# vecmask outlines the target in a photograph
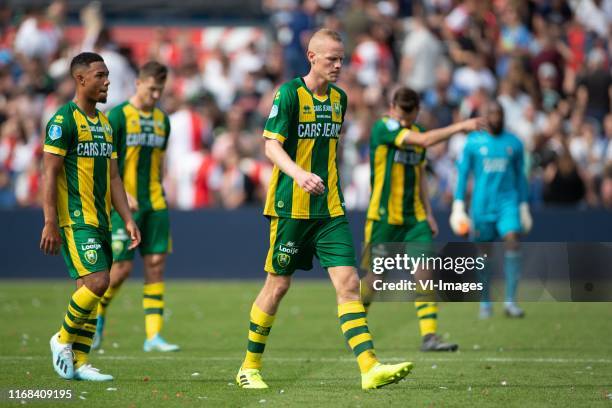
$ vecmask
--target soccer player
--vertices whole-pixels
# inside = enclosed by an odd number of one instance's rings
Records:
[[[140,69],[136,83],[136,93],[128,100],[109,111],[109,118],[117,143],[119,169],[126,189],[129,204],[137,224],[142,233],[142,241],[138,249],[143,257],[145,281],[143,295],[143,302],[146,338],[143,347],[146,352],[155,350],[164,352],[180,350],[177,345],[168,343],[160,336],[163,320],[164,298],[164,285],[163,278],[166,256],[170,249],[169,219],[167,205],[162,187],[163,159],[170,132],[169,116],[156,106],[163,92],[168,72],[166,66],[154,61],[145,63]],[[93,347],[99,348],[102,340],[106,311],[112,298],[133,269],[134,250],[129,248],[129,239],[126,228],[117,212],[113,211],[111,216],[113,228],[112,241],[113,263],[110,275],[110,284],[99,303],[97,327]]]
[[[425,132],[415,121],[419,112],[419,98],[417,92],[402,86],[393,95],[388,114],[373,125],[370,141],[371,195],[365,227],[365,247],[386,243],[416,243],[413,247],[407,246],[408,251],[416,251],[413,256],[419,256],[426,246],[431,243],[439,230],[431,209],[425,174],[426,148],[446,140],[457,132],[467,132],[484,127],[483,119],[471,119],[443,128]],[[458,349],[457,344],[443,342],[436,334],[438,306],[435,302],[425,301],[429,294],[418,292],[415,304],[422,340],[421,351],[454,351]],[[362,280],[362,301],[366,307],[370,304],[373,296],[372,284],[374,276],[367,265],[368,274]],[[365,255],[366,264],[370,256]]]
[[[246,356],[236,377],[239,386],[245,388],[268,388],[260,373],[262,356],[278,307],[291,282],[291,276],[296,269],[308,270],[312,268],[312,259],[315,255],[327,270],[335,288],[341,329],[356,357],[360,369],[363,389],[373,389],[398,381],[410,372],[413,364],[408,362],[392,365],[382,365],[377,359],[359,293],[359,280],[356,270],[355,253],[345,214],[343,199],[339,183],[337,160],[338,139],[347,107],[346,93],[332,83],[338,79],[344,56],[344,48],[339,34],[329,29],[322,29],[313,34],[309,42],[307,56],[311,67],[307,76],[296,78],[282,85],[276,95],[264,131],[266,156],[275,164],[269,187],[264,213],[270,220],[270,245],[264,268],[268,276],[251,309]]]
[[[111,266],[111,226],[110,217],[111,201],[125,223],[127,234],[130,238],[129,248],[135,248],[140,242],[140,232],[132,217],[118,169],[116,148],[111,127],[106,116],[95,108],[97,103],[106,101],[109,87],[108,70],[102,58],[96,53],[81,53],[71,60],[70,72],[76,84],[76,95],[74,100],[61,107],[47,124],[43,160],[44,168],[43,191],[44,225],[40,245],[41,250],[46,254],[57,254],[60,248],[71,277],[76,280],[77,289],[73,294],[59,332],[51,337],[50,344],[54,369],[62,378],[91,381],[106,381],[114,379],[111,375],[101,373],[88,363],[88,355],[95,330],[97,306],[109,283],[109,270]]]
[[[505,248],[504,256],[505,294],[505,314],[510,317],[524,317],[524,312],[516,303],[516,294],[521,267],[521,261],[519,249],[519,233],[529,233],[532,225],[532,220],[527,200],[527,182],[524,170],[523,145],[517,137],[504,129],[504,113],[500,104],[493,100],[485,106],[485,115],[490,132],[473,132],[468,138],[458,165],[458,180],[450,220],[451,227],[457,235],[465,235],[466,231],[471,231],[472,240],[479,243],[503,240]],[[481,277],[484,287],[480,309],[480,318],[489,318],[492,314],[492,307],[489,294],[489,284],[490,274],[486,268]],[[475,173],[471,203],[471,220],[466,213],[465,196],[468,179],[471,173]]]

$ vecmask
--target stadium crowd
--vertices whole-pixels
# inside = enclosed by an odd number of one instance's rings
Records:
[[[507,128],[524,141],[531,205],[559,205],[577,207],[612,207],[612,0],[491,0],[352,0],[263,0],[263,6],[270,19],[264,28],[268,35],[229,52],[223,45],[207,50],[184,35],[171,38],[163,27],[152,30],[146,57],[167,64],[172,71],[161,106],[171,115],[171,134],[167,153],[165,186],[170,205],[182,209],[213,207],[236,208],[245,205],[258,205],[264,200],[271,167],[263,155],[261,134],[276,88],[285,80],[308,72],[304,46],[314,28],[325,26],[343,33],[347,55],[339,84],[350,97],[341,148],[341,174],[347,208],[365,209],[369,198],[369,133],[372,123],[387,110],[389,96],[397,85],[407,85],[421,94],[422,107],[418,122],[430,129],[476,115],[481,104],[496,97],[505,110]],[[113,41],[113,27],[106,24],[97,1],[79,11],[83,35],[76,41],[65,36],[68,10],[65,0],[53,0],[47,8],[22,10],[0,5],[0,208],[40,206],[40,170],[44,125],[57,108],[73,97],[74,88],[68,73],[68,60],[80,51],[100,52],[109,67],[111,84],[108,102],[100,108],[106,111],[129,97],[133,91],[137,62],[128,44]],[[435,207],[446,208],[450,205],[456,175],[455,164],[467,135],[457,134],[448,142],[428,150],[429,181]]]

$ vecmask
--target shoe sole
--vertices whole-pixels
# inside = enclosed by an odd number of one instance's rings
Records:
[[[388,385],[397,383],[407,376],[411,371],[413,367],[413,363],[412,365],[411,363],[397,372],[392,376],[385,382],[374,386],[373,389],[377,389],[382,388]]]
[[[75,377],[74,380],[81,381],[98,382],[102,382],[113,381],[114,379],[114,377],[109,378],[105,379],[100,379],[96,380],[92,379],[87,379],[79,378]]]
[[[457,345],[453,345],[450,347],[443,348],[425,349],[421,348],[420,351],[423,352],[454,352],[458,350],[459,346]]]

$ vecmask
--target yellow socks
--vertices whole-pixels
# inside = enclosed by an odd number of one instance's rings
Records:
[[[435,334],[437,330],[437,318],[438,306],[436,302],[420,302],[416,301],[415,305],[419,322],[420,332],[421,336],[425,336],[429,334]]]
[[[143,301],[143,306],[145,314],[145,330],[147,339],[151,339],[161,331],[163,323],[163,313],[164,303],[163,299],[164,289],[164,282],[156,282],[158,283],[144,284]]]
[[[261,361],[267,339],[269,335],[275,316],[263,312],[254,302],[250,314],[250,322],[248,336],[248,342],[246,355],[242,367],[244,369],[260,369],[262,364]]]
[[[89,317],[83,326],[78,331],[74,342],[72,345],[72,349],[74,353],[75,361],[75,368],[78,368],[88,362],[88,355],[90,351],[96,329],[97,317],[97,312],[95,307],[94,307]]]
[[[116,288],[109,286],[103,296],[102,296],[98,305],[97,316],[101,316],[104,317],[106,313],[106,310],[111,300],[112,300],[119,288],[117,286]]]
[[[375,355],[373,341],[367,325],[366,313],[363,304],[359,301],[353,301],[338,305],[338,314],[341,325],[341,329],[348,343],[355,355],[361,372],[364,373],[370,370],[378,361]]]
[[[62,325],[59,332],[59,342],[65,344],[74,343],[79,333],[79,331],[88,321],[92,312],[96,310],[96,307],[101,298],[91,291],[84,285],[73,293]]]

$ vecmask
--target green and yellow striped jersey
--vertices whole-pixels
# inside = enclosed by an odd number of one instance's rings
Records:
[[[117,158],[112,128],[106,116],[101,112],[96,110],[96,118],[90,118],[72,101],[60,108],[47,124],[44,151],[64,157],[64,164],[57,181],[57,209],[59,226],[78,225],[88,225],[101,228],[111,228],[110,218],[111,202],[110,177],[110,160]]]
[[[420,181],[422,169],[422,165],[425,161],[426,149],[412,145],[402,146],[401,142],[405,134],[410,131],[420,132],[424,130],[414,123],[410,129],[403,128],[397,120],[385,117],[375,122],[371,131],[370,146],[371,196],[367,214],[368,220],[382,221],[394,225],[402,225],[426,219],[426,214],[420,193]]]
[[[337,152],[339,136],[347,106],[347,95],[339,88],[330,83],[326,96],[322,98],[312,93],[307,87],[302,78],[297,78],[283,84],[275,96],[272,108],[264,129],[263,136],[281,142],[285,151],[300,167],[321,177],[326,187],[325,192],[318,196],[307,194],[292,178],[280,171],[278,167],[274,166],[264,210],[264,215],[271,216],[298,219],[311,219],[335,217],[344,214],[344,202],[339,181],[337,162]]]
[[[126,191],[138,201],[139,208],[145,210],[150,209],[157,210],[166,209],[167,205],[162,185],[162,159],[167,146],[170,127],[168,116],[162,110],[155,108],[150,114],[139,110],[127,101],[112,109],[109,113],[109,118],[114,134],[117,145],[120,172]]]

